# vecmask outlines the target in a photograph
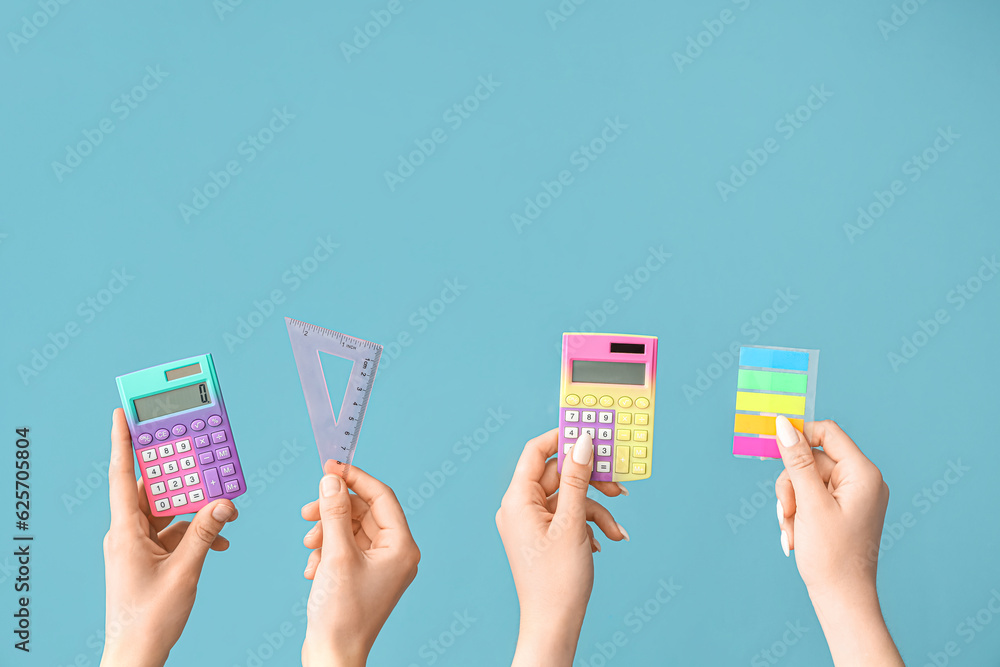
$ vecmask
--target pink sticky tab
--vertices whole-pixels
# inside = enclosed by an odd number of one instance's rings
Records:
[[[775,458],[781,458],[776,439],[773,437],[757,437],[743,436],[735,435],[733,441],[733,455],[760,457]]]

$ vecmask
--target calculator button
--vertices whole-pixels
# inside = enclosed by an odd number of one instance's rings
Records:
[[[157,440],[165,440],[169,437],[170,433],[167,429],[160,429],[155,432],[155,436]]]
[[[154,502],[154,506],[157,511],[162,512],[169,510],[170,506],[170,503],[168,499],[164,498],[165,499],[159,499]]]
[[[218,415],[213,415],[208,418],[207,422],[209,426],[214,426],[212,427],[219,426],[222,422],[222,418]]]
[[[635,402],[636,407],[641,408],[639,409],[644,409],[648,408],[650,403],[648,399],[644,397],[638,397]]]
[[[615,473],[628,473],[630,461],[630,448],[627,446],[616,446],[615,467]]]
[[[192,503],[197,503],[203,501],[205,498],[204,491],[202,489],[198,489],[188,493],[189,498]]]
[[[207,451],[199,454],[199,462],[203,465],[210,464],[215,461],[214,455],[211,451]]]
[[[171,501],[174,508],[179,507],[187,504],[187,498],[185,494],[181,493],[171,497]]]
[[[580,404],[580,397],[574,394],[570,394],[565,397],[565,402],[569,405],[574,406]]]
[[[596,428],[581,428],[581,435],[589,435],[593,440],[596,436]]]
[[[169,444],[161,445],[158,449],[160,456],[165,458],[173,455],[174,451],[173,446]]]
[[[618,429],[617,434],[617,440],[622,441],[627,441],[631,440],[631,431],[628,429]]]
[[[596,397],[592,395],[585,395],[583,398],[583,404],[587,406],[592,406],[596,405],[597,401]]]
[[[156,448],[149,448],[142,451],[141,455],[144,462],[151,462],[157,459]]]
[[[579,437],[579,431],[578,427],[564,427],[564,438],[571,438],[575,439],[575,438]]]
[[[149,479],[153,479],[161,476],[161,469],[159,465],[154,465],[146,468],[146,477]]]
[[[632,414],[624,412],[619,412],[617,418],[618,424],[632,424]]]
[[[619,397],[618,404],[624,408],[628,408],[632,406],[632,398],[625,396]]]
[[[634,458],[646,458],[647,454],[647,446],[635,446],[632,451]]]
[[[572,423],[574,422],[578,422],[580,417],[579,415],[579,411],[575,410],[567,410],[565,412],[564,421]]]
[[[611,396],[605,395],[599,399],[601,405],[605,407],[610,407],[614,404],[614,400]]]
[[[210,445],[209,435],[201,435],[195,437],[195,446],[200,448]]]
[[[150,489],[152,495],[161,495],[166,492],[166,488],[164,482],[158,482],[151,484]]]
[[[646,471],[646,463],[633,463],[631,472],[635,475],[645,475]]]
[[[194,486],[200,483],[200,479],[198,473],[190,473],[184,476],[184,486]]]
[[[182,487],[182,482],[180,477],[175,478],[167,480],[167,485],[169,490],[174,491],[180,490]]]
[[[234,479],[235,480],[229,480],[225,482],[225,493],[236,493],[240,491],[240,486],[239,481]]]
[[[612,446],[608,444],[601,444],[596,446],[595,451],[596,449],[597,456],[606,457],[612,456]]]
[[[182,424],[176,424],[172,429],[172,433],[176,436],[182,436],[187,432],[187,428]]]
[[[600,411],[598,415],[598,422],[604,424],[610,424],[614,422],[614,413],[611,411]]]
[[[182,469],[190,469],[195,467],[195,460],[193,456],[190,456],[180,459],[180,465]]]
[[[163,470],[165,474],[171,474],[175,473],[179,471],[179,467],[177,461],[169,461],[163,464]]]
[[[151,443],[153,438],[151,434],[147,433],[142,433],[137,437],[137,442],[142,445],[147,445]]]
[[[175,442],[176,450],[179,453],[183,453],[187,452],[191,450],[191,443],[190,439],[186,439]]]
[[[231,455],[229,447],[224,447],[215,450],[215,455],[218,460],[226,459],[231,457]]]
[[[203,471],[205,486],[210,497],[217,497],[222,495],[222,490],[218,475],[217,469],[213,468],[208,468]]]
[[[574,443],[568,442],[564,444],[564,454],[569,455],[570,452],[572,447],[573,447]]]
[[[203,430],[206,426],[205,420],[197,419],[191,423],[191,428],[195,431],[199,431]]]
[[[598,430],[597,440],[612,440],[612,429],[608,428],[602,428]]]
[[[634,440],[636,441],[643,442],[647,441],[647,431],[643,430],[634,430]]]
[[[231,476],[236,474],[234,464],[226,464],[221,466],[220,471],[222,476]]]
[[[596,472],[601,473],[611,473],[611,465],[610,461],[598,461],[596,465]]]
[[[635,425],[648,425],[648,413],[636,413],[635,416]]]
[[[227,435],[225,431],[216,431],[211,434],[211,441],[216,444],[224,442],[227,440]]]
[[[585,423],[596,423],[596,411],[582,411],[582,421]]]

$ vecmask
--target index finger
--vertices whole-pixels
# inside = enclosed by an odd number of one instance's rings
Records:
[[[369,505],[371,514],[379,528],[398,528],[409,531],[408,524],[401,506],[391,488],[373,477],[356,466],[350,466],[343,473],[343,478],[350,489]]]
[[[123,409],[119,408],[114,411],[111,438],[112,448],[109,469],[109,497],[113,524],[135,517],[140,511],[139,506],[137,481],[134,471],[134,462],[131,438]]]
[[[853,440],[832,420],[805,423],[804,434],[812,447],[821,447],[834,462],[852,458],[859,457],[867,459]]]
[[[557,453],[558,447],[558,427],[528,441],[516,465],[511,484],[529,482],[540,482],[544,473],[547,459]]]

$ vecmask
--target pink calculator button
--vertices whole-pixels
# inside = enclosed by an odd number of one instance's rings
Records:
[[[201,435],[195,437],[195,446],[199,448],[208,446],[210,443],[208,435]]]

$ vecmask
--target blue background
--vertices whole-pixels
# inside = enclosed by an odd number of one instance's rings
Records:
[[[962,308],[948,295],[1000,249],[996,176],[1000,5],[984,1],[927,2],[891,33],[879,29],[893,14],[892,2],[587,2],[553,24],[558,0],[491,3],[402,0],[403,10],[348,61],[341,49],[386,3],[245,2],[221,13],[212,3],[69,3],[22,42],[12,38],[40,5],[18,0],[0,10],[3,108],[0,286],[3,297],[3,450],[13,460],[13,428],[30,425],[33,445],[33,653],[26,658],[3,640],[0,663],[42,665],[97,664],[103,621],[102,538],[109,522],[105,473],[115,376],[190,355],[213,352],[246,470],[272,472],[243,498],[229,553],[210,555],[186,632],[172,654],[175,664],[247,665],[285,621],[295,630],[264,664],[295,665],[304,627],[292,608],[308,593],[299,506],[314,496],[320,470],[282,315],[387,344],[408,332],[413,341],[380,369],[356,460],[409,500],[449,460],[458,468],[409,518],[423,555],[419,574],[380,635],[371,664],[500,665],[513,654],[517,601],[493,518],[524,440],[555,425],[560,334],[595,321],[599,329],[660,336],[655,475],[607,504],[631,533],[632,543],[604,543],[576,665],[602,665],[597,646],[623,630],[629,641],[608,664],[767,664],[760,651],[774,650],[783,665],[829,665],[826,644],[792,560],[781,555],[771,484],[781,465],[730,456],[736,370],[722,367],[733,342],[821,349],[817,417],[838,419],[882,470],[892,490],[879,584],[887,622],[910,665],[957,641],[956,665],[999,664],[1000,618],[969,636],[958,629],[1000,590],[996,444],[998,281],[987,282]],[[440,126],[448,139],[393,191],[384,176]],[[532,223],[518,228],[511,218],[565,169],[574,180]],[[231,159],[242,168],[223,191],[187,222],[179,211]],[[61,181],[52,166],[107,117],[115,128]],[[724,199],[717,186],[770,137],[780,149]],[[17,370],[72,321],[81,329],[41,372],[23,379]],[[245,341],[228,345],[225,337],[276,289],[285,301]],[[897,178],[907,190],[860,236],[844,231]],[[276,107],[295,117],[252,162],[239,145],[266,125]],[[453,445],[483,426],[492,408],[511,415],[478,452],[464,461]],[[903,169],[947,128],[960,136],[915,183]],[[598,136],[609,117],[628,126],[582,173],[573,153]],[[490,75],[499,85],[457,129],[442,116]],[[167,76],[123,119],[111,107],[158,65]],[[789,138],[775,124],[807,102],[814,86],[833,93]],[[656,594],[661,578],[683,588],[637,630],[630,614]],[[940,308],[949,317],[905,364],[889,362]],[[340,247],[300,285],[286,276],[314,252],[319,237]],[[99,314],[78,307],[105,288],[117,269],[135,277]],[[476,620],[442,655],[429,647],[465,611]],[[464,289],[433,322],[421,320],[450,279]],[[14,602],[10,559],[0,562],[0,607],[6,617]],[[698,35],[706,46],[681,68],[674,60]],[[651,247],[672,255],[658,271],[643,272]],[[806,629],[795,645],[781,645],[787,622]],[[969,469],[953,486],[942,481],[951,461]],[[795,297],[785,313],[768,312],[781,290]],[[714,38],[706,29],[728,8],[732,21]],[[887,530],[907,511],[916,521],[894,537]],[[647,280],[630,293],[619,286],[627,275]]]

